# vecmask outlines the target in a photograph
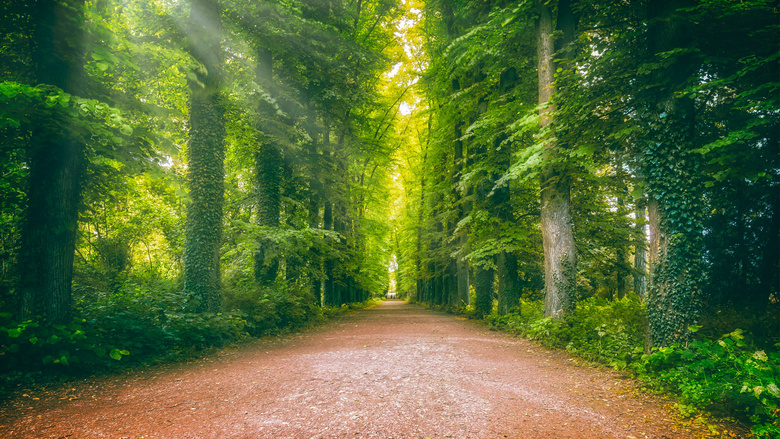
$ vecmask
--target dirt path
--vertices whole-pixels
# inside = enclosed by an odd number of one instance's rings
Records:
[[[321,329],[276,340],[257,341],[194,363],[153,367],[129,377],[91,379],[54,391],[32,390],[0,406],[0,438],[427,438],[691,438],[694,434],[676,429],[660,406],[649,398],[633,396],[630,385],[608,372],[573,365],[565,353],[548,352],[531,343],[489,331],[461,319],[392,300],[376,308],[348,315]]]

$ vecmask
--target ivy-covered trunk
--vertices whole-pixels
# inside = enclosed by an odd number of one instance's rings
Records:
[[[270,139],[262,139],[255,156],[258,209],[257,224],[267,230],[278,228],[280,223],[282,166],[283,160],[279,149]],[[270,285],[276,279],[279,269],[279,256],[275,243],[269,239],[261,239],[258,245],[258,249],[255,254],[255,263],[254,267],[255,279],[262,285]]]
[[[511,250],[503,249],[496,257],[498,284],[498,313],[503,315],[518,309],[520,305],[520,286],[518,276],[518,262],[517,255]],[[500,222],[497,228],[497,240],[500,242],[506,232],[505,226],[511,225],[514,219],[511,203],[511,193],[509,185],[504,185],[493,190],[493,202],[496,215]],[[496,164],[503,169],[508,169],[510,156],[508,146],[494,147],[493,151],[498,150]],[[498,176],[493,179],[497,180]]]
[[[498,303],[498,313],[502,315],[518,310],[520,305],[519,298],[519,283],[517,273],[518,266],[517,261],[517,257],[513,252],[503,251],[497,255],[496,262],[498,273],[498,288],[499,292]]]
[[[573,306],[573,298],[576,285],[576,254],[570,193],[570,182],[565,172],[550,165],[541,175],[541,226],[543,241],[545,276],[545,316],[559,318]],[[537,3],[539,14],[537,26],[538,87],[540,110],[540,127],[545,130],[552,122],[552,114],[555,110],[555,106],[551,101],[555,88],[555,76],[553,24],[551,8],[545,3]],[[549,135],[547,148],[551,150],[551,159],[555,158],[554,136]],[[566,11],[559,11],[559,25],[561,19]],[[561,7],[569,2],[561,2]]]
[[[677,10],[691,5],[686,0],[653,0],[648,3],[648,18],[650,22],[648,45],[651,56],[665,61],[654,73],[650,107],[647,116],[650,130],[643,160],[650,193],[658,204],[654,207],[659,235],[665,236],[666,243],[660,244],[648,294],[648,316],[650,324],[647,347],[667,346],[677,342],[686,343],[690,334],[688,327],[697,321],[700,305],[702,267],[703,219],[702,160],[700,154],[694,152],[695,112],[693,99],[677,94],[686,87],[695,67],[689,51],[691,44],[691,27]],[[662,55],[672,52],[671,56]]]
[[[22,231],[22,248],[19,261],[20,284],[19,307],[20,321],[38,315],[53,325],[69,322],[72,292],[72,276],[81,189],[80,183],[85,164],[84,145],[72,137],[68,127],[59,127],[57,123],[39,121],[31,136],[28,152],[29,186],[26,222]],[[34,38],[35,46],[33,57],[36,81],[55,86],[70,94],[81,95],[83,90],[83,1],[58,2],[53,0],[38,1]],[[56,120],[57,116],[52,114],[51,119]]]
[[[191,300],[190,309],[196,312],[218,312],[221,308],[220,250],[222,235],[222,220],[224,196],[224,141],[226,133],[223,108],[220,95],[220,81],[222,57],[220,43],[220,14],[217,2],[200,0],[192,2],[191,17],[191,31],[188,35],[191,53],[205,68],[195,70],[197,81],[190,81],[191,98],[190,103],[190,138],[187,150],[188,166],[188,183],[191,200],[187,208],[187,223],[184,259],[184,290]]]
[[[281,151],[272,138],[263,132],[261,126],[259,140],[255,155],[256,185],[258,209],[257,224],[267,230],[279,227],[281,204],[281,191],[283,171],[283,160]],[[276,279],[279,269],[279,255],[274,242],[269,239],[261,239],[258,243],[258,248],[255,254],[254,272],[256,280],[262,285],[270,285]],[[257,48],[258,58],[257,76],[260,82],[268,89],[273,91],[273,59],[271,51],[266,48]]]
[[[634,287],[634,291],[642,302],[646,301],[647,271],[647,261],[646,224],[646,202],[643,196],[638,200],[635,208],[636,226],[634,240],[634,271],[633,275]]]

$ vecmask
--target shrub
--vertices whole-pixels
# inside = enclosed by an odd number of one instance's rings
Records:
[[[753,432],[756,436],[765,438],[780,437],[780,353],[753,349],[743,341],[743,331],[738,329],[715,340],[695,340],[687,347],[676,345],[655,350],[651,355],[645,356],[637,368],[640,377],[658,389],[675,393],[682,397],[683,409],[688,405],[749,420],[754,425]],[[695,331],[700,327],[691,327]]]
[[[754,436],[761,438],[780,437],[780,343],[776,344],[773,351],[761,350],[744,341],[743,331],[736,330],[715,340],[698,339],[685,346],[675,345],[654,350],[651,355],[643,355],[647,321],[644,305],[635,296],[614,301],[593,297],[579,303],[575,311],[563,320],[544,319],[542,302],[523,302],[524,315],[510,314],[502,316],[492,314],[484,317],[490,326],[539,341],[543,345],[564,349],[586,359],[608,365],[614,368],[631,370],[655,389],[677,395],[682,399],[678,407],[683,414],[704,410],[736,417],[751,422]],[[690,327],[695,332],[702,327]]]
[[[485,318],[491,326],[533,339],[549,347],[563,348],[588,360],[602,362],[615,368],[624,369],[630,364],[640,359],[647,323],[644,306],[634,295],[615,301],[594,297],[584,300],[578,304],[575,312],[562,321],[543,318],[543,301],[522,302],[523,315],[509,314],[502,316],[491,314]]]
[[[302,327],[310,322],[319,321],[322,317],[322,312],[311,293],[303,289],[291,287],[281,282],[269,287],[261,287],[255,284],[244,285],[240,288],[226,289],[224,307],[243,317],[246,322],[246,331],[253,336],[261,336],[282,329],[290,329]]]
[[[2,313],[0,319],[0,371],[37,369],[46,366],[56,367],[73,366],[81,368],[120,359],[124,356],[129,355],[128,351],[109,344],[95,332],[78,323],[72,323],[68,325],[42,325],[32,320],[20,322],[14,321],[10,314]]]

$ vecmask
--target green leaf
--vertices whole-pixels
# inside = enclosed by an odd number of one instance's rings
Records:
[[[19,337],[22,331],[22,329],[20,328],[16,328],[8,330],[8,336],[12,338],[16,338]]]
[[[112,349],[109,354],[110,357],[115,360],[121,360],[122,356],[121,351],[118,349]]]

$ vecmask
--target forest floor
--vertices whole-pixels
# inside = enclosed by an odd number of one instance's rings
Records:
[[[578,365],[564,352],[547,350],[529,341],[498,333],[458,317],[390,300],[380,306],[344,316],[327,325],[306,332],[242,344],[184,363],[152,366],[127,374],[89,378],[63,384],[18,390],[0,405],[0,438],[428,438],[617,438],[624,439],[705,437],[707,430],[702,426],[683,427],[671,420],[666,401],[636,391],[636,384],[609,370]]]

